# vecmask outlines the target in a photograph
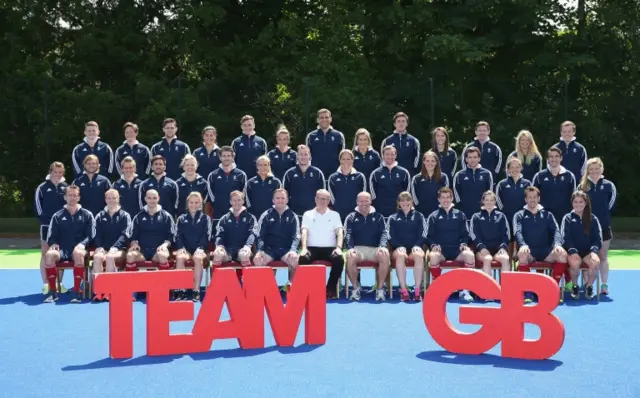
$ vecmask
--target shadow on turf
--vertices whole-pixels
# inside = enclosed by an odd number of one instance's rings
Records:
[[[437,350],[439,351],[427,351],[417,354],[416,357],[420,359],[432,362],[439,363],[457,365],[473,365],[471,366],[486,365],[498,368],[546,372],[555,370],[559,366],[563,365],[563,362],[555,360],[525,360],[510,358],[506,358],[490,354],[473,355],[453,354],[447,351]]]
[[[142,356],[130,359],[119,360],[119,359],[106,358],[86,364],[80,365],[71,365],[63,367],[61,371],[77,371],[136,366],[145,366],[169,363],[181,358],[187,356],[196,361],[211,360],[222,358],[234,358],[251,357],[273,352],[277,352],[286,355],[305,353],[311,352],[322,346],[316,345],[301,345],[296,347],[282,347],[274,346],[261,349],[244,349],[238,348],[222,350],[215,350],[204,353],[184,355],[156,356]]]

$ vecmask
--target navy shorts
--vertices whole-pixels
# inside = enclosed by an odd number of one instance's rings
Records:
[[[140,249],[140,251],[146,261],[152,261],[153,257],[155,256],[157,252],[157,248],[149,248],[145,247]]]
[[[460,254],[460,248],[458,247],[445,247],[441,246],[442,252],[443,255],[446,261],[455,261]]]
[[[69,249],[60,247],[59,252],[60,256],[60,260],[58,261],[73,261],[73,248]]]
[[[269,256],[275,261],[280,261],[284,255],[286,255],[290,250],[287,248],[279,248],[265,247],[264,252]]]
[[[591,251],[589,250],[582,250],[584,251],[579,251],[578,254],[581,259],[582,259],[591,253]]]
[[[612,239],[613,238],[612,229],[610,226],[608,227],[603,229],[602,231],[602,235],[603,241],[607,241]]]
[[[49,225],[40,225],[40,240],[46,242],[47,240],[49,228]]]
[[[499,247],[495,248],[491,248],[487,247],[486,248],[489,252],[491,256],[495,256],[496,254],[500,249]]]
[[[543,262],[549,255],[552,251],[552,248],[532,248],[530,247],[531,256],[533,257],[534,261],[541,262]]]

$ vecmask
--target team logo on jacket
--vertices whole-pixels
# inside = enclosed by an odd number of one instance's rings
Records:
[[[123,150],[123,155],[127,155],[128,153],[129,152],[125,150],[124,152]]]
[[[310,177],[313,177],[313,172],[310,172]]]
[[[239,146],[243,146],[245,145],[241,142],[240,141]]]
[[[483,176],[479,176],[479,180],[482,181],[483,180]]]
[[[491,153],[491,148],[488,148],[487,151],[489,153]]]
[[[575,154],[577,152],[577,148],[574,148],[573,151]]]
[[[564,176],[561,176],[560,180],[561,178],[561,181],[564,181]]]
[[[61,220],[64,221],[66,221],[67,220],[65,216],[63,216]]]
[[[161,147],[159,150],[159,151],[163,152],[164,150],[165,149]]]
[[[504,187],[509,188],[510,188],[512,187],[508,184]],[[522,184],[521,185],[522,187]]]
[[[46,192],[51,192],[52,191],[51,188],[48,188]]]

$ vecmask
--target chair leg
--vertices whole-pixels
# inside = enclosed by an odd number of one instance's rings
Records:
[[[348,298],[349,296],[349,283],[348,274],[346,270],[345,269],[344,283],[345,287],[344,285],[345,298]]]
[[[393,298],[393,294],[392,279],[391,268],[390,268],[388,273],[386,281],[388,286],[389,297],[390,299]]]

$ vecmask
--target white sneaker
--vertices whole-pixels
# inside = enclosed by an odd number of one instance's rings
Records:
[[[376,295],[375,300],[378,301],[386,301],[386,291],[383,289],[377,289],[376,291]]]
[[[359,287],[354,289],[353,289],[349,298],[349,300],[354,301],[360,301],[361,297],[361,288]]]
[[[473,302],[474,300],[469,291],[468,290],[464,290],[459,293],[459,298],[467,302]]]

